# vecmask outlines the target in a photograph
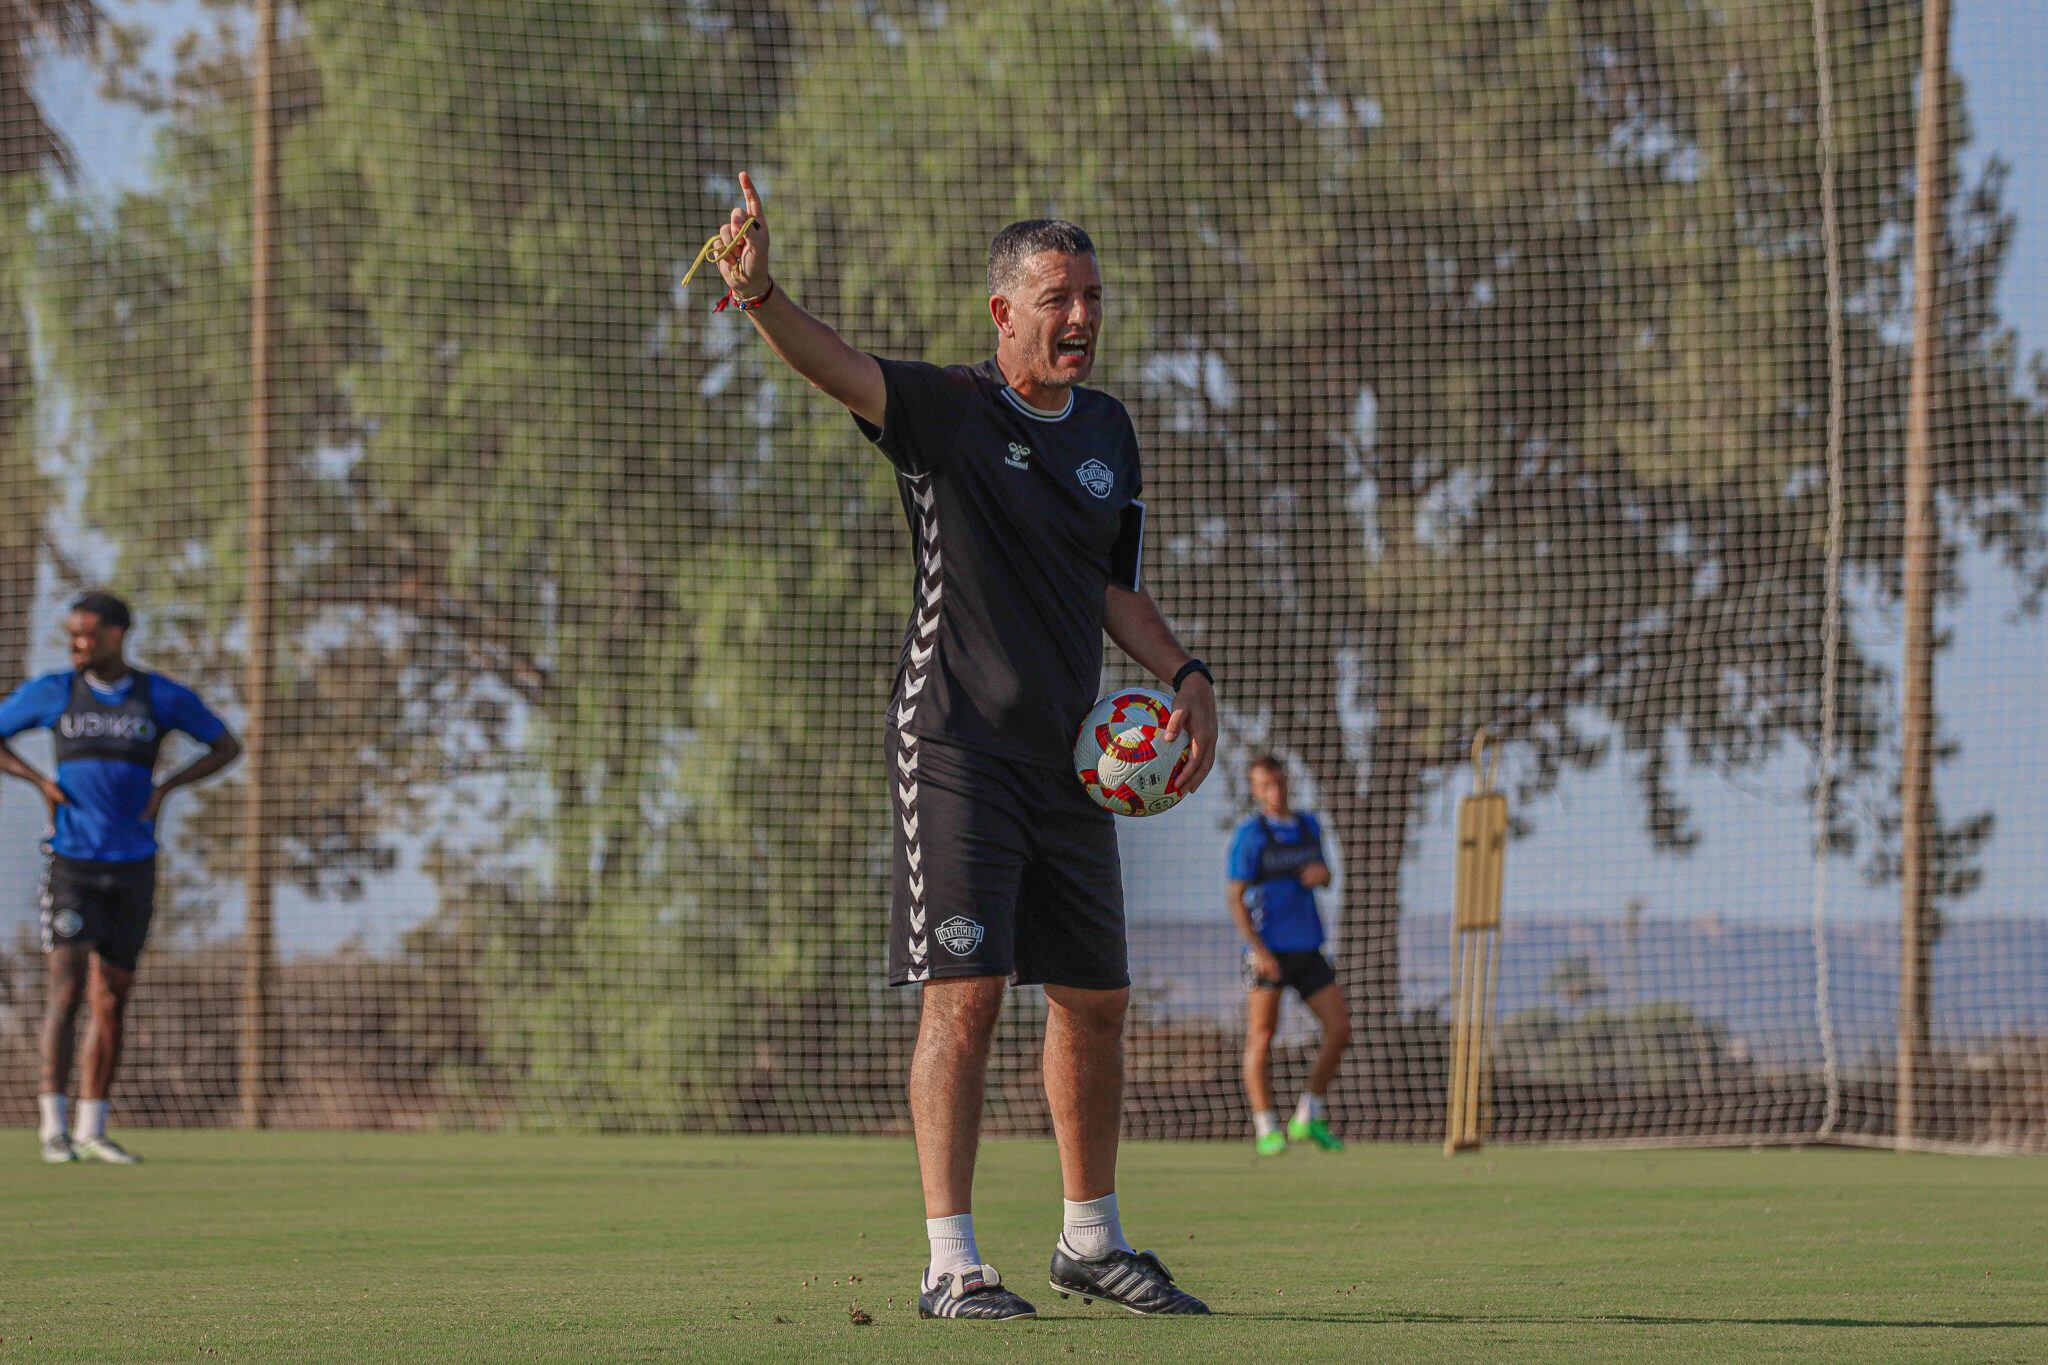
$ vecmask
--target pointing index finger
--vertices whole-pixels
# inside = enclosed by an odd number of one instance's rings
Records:
[[[761,201],[749,172],[741,171],[739,175],[739,182],[748,214],[760,221],[763,217]]]

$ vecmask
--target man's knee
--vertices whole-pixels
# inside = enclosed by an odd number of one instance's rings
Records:
[[[46,1016],[66,1020],[75,1016],[85,999],[85,974],[81,971],[76,973],[51,973],[46,993]]]
[[[92,1014],[96,1021],[119,1023],[124,1012],[132,981],[125,972],[117,976],[110,972],[94,972],[90,985],[89,1001]]]
[[[96,985],[90,993],[89,1004],[90,1012],[95,1024],[120,1024],[125,1013],[126,995]]]
[[[1323,1022],[1323,1041],[1325,1046],[1333,1051],[1340,1051],[1348,1048],[1352,1040],[1352,1027],[1347,1013],[1339,1009],[1327,1016]]]
[[[1111,990],[1089,990],[1048,985],[1045,989],[1049,1003],[1064,1015],[1068,1026],[1078,1031],[1093,1035],[1114,1035],[1120,1033],[1128,1010],[1130,992],[1128,987]]]
[[[53,985],[47,995],[45,1013],[46,1018],[57,1021],[68,1022],[76,1016],[83,1002],[83,988],[78,985]]]
[[[999,1017],[1007,979],[1000,977],[974,977],[930,980],[922,988],[920,1033],[950,1046],[978,1052],[987,1049]]]

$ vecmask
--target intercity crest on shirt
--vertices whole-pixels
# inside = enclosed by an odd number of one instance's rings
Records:
[[[1106,498],[1114,487],[1114,475],[1110,468],[1098,459],[1090,459],[1079,467],[1076,473],[1081,484],[1092,494],[1098,498]]]
[[[959,915],[939,924],[934,933],[940,944],[956,957],[967,957],[982,943],[986,929],[980,924]]]

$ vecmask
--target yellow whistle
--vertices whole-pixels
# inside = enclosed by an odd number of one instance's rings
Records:
[[[692,264],[682,278],[680,287],[686,288],[697,271],[707,263],[716,263],[731,255],[744,241],[747,233],[759,225],[757,220],[750,216],[744,221],[736,235],[721,245],[720,234],[714,234],[698,252]]]

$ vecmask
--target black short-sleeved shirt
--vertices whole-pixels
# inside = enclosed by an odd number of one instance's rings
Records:
[[[882,429],[855,421],[895,465],[917,566],[915,597],[899,663],[888,723],[916,736],[1049,766],[1068,766],[1076,728],[1095,699],[1101,673],[1104,590],[1111,582],[1135,591],[1140,585],[1144,510],[1137,436],[1123,404],[1099,391],[1075,388],[1065,413],[1055,417],[1030,410],[1005,383],[996,362],[950,367],[879,359],[888,394]]]

